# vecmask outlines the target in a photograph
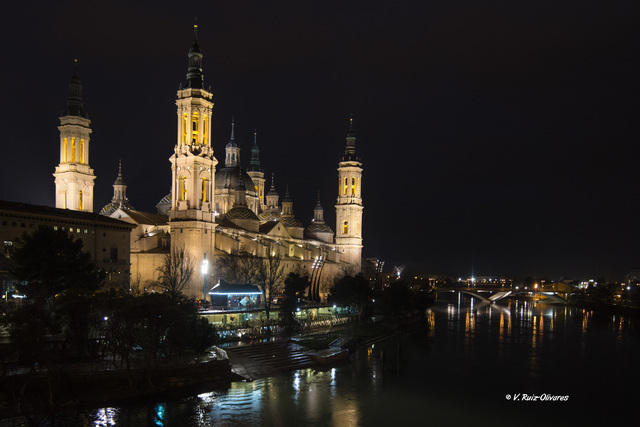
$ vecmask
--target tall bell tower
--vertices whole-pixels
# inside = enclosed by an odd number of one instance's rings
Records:
[[[356,149],[355,145],[356,139],[353,127],[352,118],[349,119],[349,128],[346,138],[345,152],[338,164],[338,196],[336,206],[336,239],[341,261],[352,265],[351,273],[357,273],[361,271],[362,265],[362,228],[363,206],[361,191],[362,164],[356,154]]]
[[[95,177],[94,171],[89,165],[89,149],[90,135],[92,131],[90,126],[91,122],[83,108],[82,84],[77,72],[78,59],[74,59],[74,73],[70,82],[65,112],[63,116],[59,117],[60,124],[58,128],[60,133],[60,162],[54,172],[56,191],[56,208],[93,212],[93,190]]]
[[[188,66],[186,87],[178,90],[176,103],[177,109],[177,141],[173,154],[170,158],[172,173],[172,198],[169,219],[172,251],[184,249],[193,264],[194,272],[190,285],[184,291],[186,295],[203,298],[203,273],[200,268],[205,258],[209,264],[214,254],[215,222],[213,198],[216,161],[211,143],[213,97],[211,92],[204,89],[203,56],[198,43],[198,26],[194,24],[194,41],[188,55]]]

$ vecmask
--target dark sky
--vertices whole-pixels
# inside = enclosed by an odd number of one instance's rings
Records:
[[[241,143],[248,148],[250,129],[257,128],[265,172],[276,172],[279,190],[289,183],[296,213],[306,224],[311,217],[317,188],[333,226],[337,162],[343,148],[347,114],[353,113],[359,152],[364,162],[365,253],[434,273],[531,276],[618,277],[640,268],[638,95],[638,18],[631,1],[572,0],[502,1],[295,1],[117,2],[14,2],[4,8],[0,34],[2,42],[2,158],[0,198],[49,205],[54,204],[53,170],[58,161],[57,117],[63,108],[74,56],[81,58],[80,74],[85,86],[85,105],[94,124],[90,161],[96,172],[96,211],[111,198],[117,158],[123,158],[130,199],[136,208],[151,211],[170,186],[169,158],[176,139],[175,91],[184,77],[194,15],[199,18],[201,46],[205,54],[205,79],[214,91],[214,150],[221,161],[232,114],[236,117]]]

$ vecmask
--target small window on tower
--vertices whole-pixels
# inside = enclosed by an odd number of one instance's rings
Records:
[[[182,142],[185,143],[187,142],[187,114],[185,113],[183,114],[182,129]]]
[[[207,119],[207,115],[205,114],[203,118],[203,145],[206,145],[207,143],[207,126],[208,122]]]
[[[348,178],[345,178],[344,181],[343,195],[347,195],[348,187]]]
[[[192,144],[194,144],[198,143],[198,127],[199,115],[197,112],[193,112],[195,113],[192,113]]]
[[[75,153],[76,155],[76,146],[75,137],[72,137],[71,140],[71,162],[74,163],[76,158]]]
[[[356,193],[356,179],[354,178],[352,178],[351,187],[352,192],[351,192],[354,197]]]
[[[202,201],[203,203],[207,202],[207,178],[202,178]]]
[[[186,176],[183,176],[181,180],[181,200],[186,200]]]
[[[83,210],[83,193],[81,190],[79,193],[79,210]]]
[[[69,139],[65,138],[63,140],[63,162],[67,162],[68,140]]]
[[[348,221],[344,221],[343,224],[343,234],[348,234]]]
[[[81,139],[80,146],[80,161],[83,165],[85,163],[85,159],[84,152],[85,144],[84,139]]]

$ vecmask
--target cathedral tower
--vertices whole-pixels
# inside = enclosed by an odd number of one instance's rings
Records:
[[[89,165],[89,146],[91,130],[91,122],[83,108],[82,83],[78,76],[77,69],[78,59],[74,63],[74,74],[70,82],[66,108],[63,116],[59,117],[60,124],[58,128],[60,133],[60,162],[54,173],[56,189],[56,208],[93,212],[93,190],[95,177],[94,172]]]
[[[352,119],[350,119],[346,140],[345,151],[338,165],[338,196],[336,206],[336,243],[339,249],[341,260],[353,266],[353,273],[361,272],[362,252],[362,225],[363,207],[361,191],[362,164],[356,154],[356,149],[355,145],[356,139],[353,129]]]
[[[194,268],[192,282],[184,292],[191,297],[203,298],[203,274],[200,268],[204,261],[211,262],[213,255],[216,224],[212,202],[217,161],[213,154],[211,139],[213,98],[212,93],[204,89],[203,64],[203,56],[198,43],[198,26],[194,24],[194,41],[188,55],[188,67],[186,87],[178,90],[176,99],[178,132],[174,153],[170,158],[172,173],[172,197],[169,218],[172,251],[183,249],[189,256]]]
[[[254,188],[259,200],[260,211],[266,210],[265,189],[265,184],[266,182],[263,171],[260,164],[259,152],[259,148],[257,144],[257,132],[255,130],[254,135],[249,164],[247,173],[251,178],[254,184]]]

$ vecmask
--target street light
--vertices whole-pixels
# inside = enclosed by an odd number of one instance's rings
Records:
[[[203,277],[203,308],[204,310],[207,299],[207,292],[206,285],[207,277],[209,266],[208,260],[205,252],[203,262],[202,260],[201,270]]]

